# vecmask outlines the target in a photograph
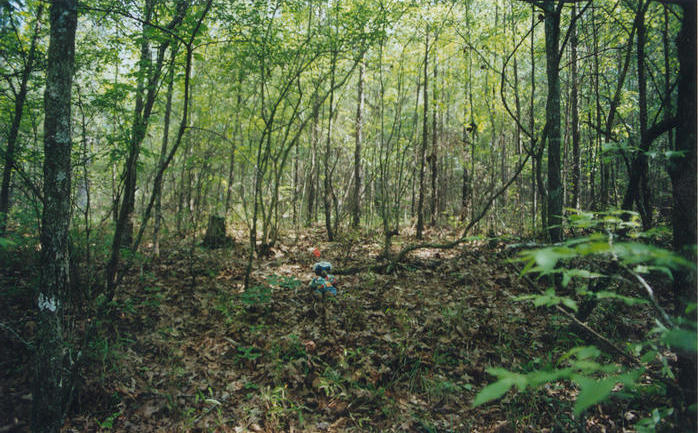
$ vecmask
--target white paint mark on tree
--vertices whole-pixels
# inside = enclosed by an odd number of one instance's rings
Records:
[[[56,312],[59,302],[55,297],[49,297],[40,292],[38,300],[38,306],[40,311],[48,310],[52,312]]]

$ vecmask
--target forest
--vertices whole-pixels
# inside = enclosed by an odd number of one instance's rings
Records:
[[[696,432],[697,355],[696,0],[1,0],[0,17],[0,432],[422,432],[426,433],[603,432]]]

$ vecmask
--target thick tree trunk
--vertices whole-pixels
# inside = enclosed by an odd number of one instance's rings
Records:
[[[547,228],[549,238],[553,242],[558,242],[562,240],[562,196],[560,147],[561,142],[560,121],[560,95],[559,62],[560,9],[553,0],[545,0],[543,4],[544,11],[546,47],[546,71],[548,92],[546,106],[547,137],[548,149],[548,185]]]
[[[207,228],[203,242],[204,246],[212,249],[225,246],[229,244],[230,240],[226,233],[225,218],[221,216],[210,215]]]
[[[44,203],[41,232],[41,272],[37,295],[38,305],[35,362],[33,390],[32,432],[59,432],[70,388],[69,378],[64,375],[67,360],[63,324],[63,316],[68,299],[69,277],[69,244],[68,237],[71,213],[71,92],[74,64],[75,36],[77,24],[77,0],[53,0],[50,11],[50,38],[47,64],[46,87],[44,95]]]
[[[674,249],[693,263],[696,261],[695,246],[697,242],[696,221],[697,208],[696,203],[696,118],[697,114],[696,107],[696,1],[683,2],[683,11],[682,26],[676,41],[679,63],[678,92],[677,110],[678,116],[678,126],[675,139],[675,150],[683,153],[683,156],[672,158],[669,165],[669,173],[671,178],[673,201],[672,216]],[[696,403],[696,353],[691,356],[687,355],[680,356],[678,362],[679,370],[678,381],[683,389],[686,407]],[[696,302],[696,273],[685,270],[675,275],[674,286],[677,314],[684,314],[685,306],[692,302]],[[695,412],[685,411],[683,415],[686,426],[690,426],[690,431],[696,431]],[[696,309],[687,318],[695,323],[696,319]]]
[[[15,98],[14,110],[7,140],[7,145],[5,153],[2,183],[0,187],[0,236],[2,236],[5,232],[11,206],[10,201],[10,196],[12,172],[16,163],[16,145],[25,103],[28,87],[29,78],[34,68],[34,63],[36,51],[36,44],[39,36],[43,9],[43,3],[39,3],[37,7],[36,17],[36,21],[30,47],[21,77],[20,85]]]

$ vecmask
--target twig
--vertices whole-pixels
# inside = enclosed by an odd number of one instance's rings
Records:
[[[659,313],[669,326],[671,329],[675,326],[673,322],[669,316],[666,312],[658,303],[654,295],[654,291],[644,278],[639,274],[623,265],[626,270],[638,280],[647,293],[652,305]]]
[[[0,328],[4,329],[7,331],[23,344],[29,349],[33,349],[33,345],[29,342],[22,338],[19,334],[19,333],[9,326],[2,322],[0,322]]]

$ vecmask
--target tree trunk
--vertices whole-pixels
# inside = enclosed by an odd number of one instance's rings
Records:
[[[559,60],[560,6],[556,7],[554,0],[545,0],[543,4],[545,25],[546,69],[548,93],[546,107],[548,155],[547,230],[551,242],[558,242],[562,240],[562,198],[560,146],[561,142],[560,121],[560,97]]]
[[[207,228],[203,242],[204,246],[212,249],[226,246],[230,240],[226,234],[225,217],[210,215]]]
[[[419,169],[419,191],[417,213],[417,220],[416,235],[417,239],[423,239],[424,221],[424,206],[425,184],[424,180],[425,174],[425,164],[426,150],[428,142],[428,63],[429,41],[429,26],[427,23],[425,34],[424,78],[423,97],[423,133],[419,159],[420,168]]]
[[[437,95],[438,57],[436,53],[436,48],[434,48],[435,52],[433,56],[433,72],[432,95],[432,149],[429,158],[429,162],[431,174],[431,192],[430,215],[430,223],[433,227],[436,223],[438,211],[438,190],[437,186],[438,174],[438,158],[437,119],[437,110],[438,106],[437,99]],[[434,42],[435,44],[437,39],[435,36]]]
[[[594,4],[592,4],[591,18],[593,46],[593,83],[595,99],[595,110],[596,124],[601,126],[601,101],[599,85],[600,76],[599,69],[599,56],[598,37],[599,29],[596,23],[596,16]],[[598,158],[600,183],[599,190],[599,209],[604,210],[608,207],[609,190],[608,186],[610,177],[609,164],[604,161],[601,150],[601,140],[597,133],[596,140],[596,158]],[[592,164],[590,184],[591,199],[594,204],[596,203],[595,195],[595,172],[594,168],[595,162],[592,158]],[[611,107],[609,115],[606,121],[606,131],[604,135],[604,142],[608,143],[610,140],[609,122],[613,123],[614,111]],[[625,77],[625,69],[620,76]]]
[[[529,129],[532,135],[535,128],[535,92],[536,88],[535,71],[535,50],[534,37],[535,33],[533,30],[536,24],[536,18],[535,7],[532,2],[531,7],[531,39],[530,44],[531,82],[531,93],[529,109]],[[538,170],[537,168],[538,164],[537,157],[533,148],[533,140],[531,140],[531,152],[534,152],[531,159],[532,166],[531,173],[532,208],[532,230],[535,235],[537,228],[538,200],[537,177]]]
[[[68,237],[71,214],[71,91],[74,66],[75,38],[77,23],[77,0],[53,0],[50,10],[50,32],[44,100],[44,204],[41,231],[41,262],[40,283],[37,295],[38,306],[34,378],[33,389],[32,432],[56,432],[60,430],[70,388],[69,378],[64,375],[67,360],[63,324],[63,317],[69,297],[67,292],[69,287],[69,242]]]
[[[312,118],[311,143],[311,149],[309,173],[307,181],[308,183],[308,201],[306,225],[309,228],[315,220],[314,218],[316,195],[316,176],[317,166],[316,162],[317,158],[317,145],[319,138],[320,129],[319,116],[320,104],[319,100],[316,100],[313,105]]]
[[[626,210],[631,210],[636,203],[645,231],[651,227],[651,211],[648,194],[649,187],[647,183],[648,169],[648,159],[646,153],[651,145],[651,141],[647,134],[648,130],[647,97],[647,85],[645,65],[645,53],[646,37],[645,14],[649,2],[643,3],[642,0],[638,6],[637,19],[637,54],[638,92],[639,132],[639,150],[633,159],[630,168],[628,187],[621,207]]]
[[[696,216],[697,212],[696,199],[696,114],[696,2],[691,1],[682,3],[683,9],[682,26],[676,40],[679,64],[677,112],[678,116],[678,125],[675,138],[675,151],[683,152],[683,156],[671,158],[668,166],[672,185],[673,206],[672,210],[673,244],[675,249],[692,263],[696,261],[695,246],[698,241],[696,233]],[[685,407],[696,404],[696,353],[691,356],[687,355],[680,356],[678,362],[679,370],[678,381],[684,391]],[[696,285],[695,272],[684,270],[675,274],[674,285],[677,314],[684,314],[685,306],[691,302],[696,303]],[[691,432],[696,430],[695,411],[684,410],[683,417],[686,426],[691,426]],[[696,309],[687,318],[695,324],[696,318]]]
[[[171,112],[174,76],[174,62],[176,53],[173,49],[172,56],[172,61],[169,72],[167,90],[162,142],[158,166],[160,168],[164,165],[167,155]],[[155,194],[156,199],[155,206],[155,214],[153,230],[153,254],[156,259],[160,256],[159,232],[162,220],[162,207],[161,203],[162,189],[162,178],[155,182],[153,194]]]
[[[323,204],[326,230],[328,239],[330,242],[334,241],[334,232],[331,220],[331,199],[333,195],[329,158],[330,157],[332,133],[333,122],[334,100],[335,72],[337,57],[337,52],[334,50],[331,65],[330,91],[329,102],[328,127],[325,149],[324,162],[323,197]]]
[[[572,196],[570,206],[576,209],[580,209],[580,179],[581,175],[580,158],[580,142],[579,119],[578,94],[577,57],[577,49],[578,43],[576,23],[572,25],[570,42],[571,54],[571,99],[570,97],[572,123],[571,127],[572,143]],[[573,3],[572,10],[572,17],[576,16],[577,12],[576,3]]]
[[[125,167],[124,186],[113,238],[111,256],[107,268],[107,298],[112,299],[115,286],[115,279],[121,252],[122,246],[130,247],[132,239],[137,167],[137,163],[140,152],[140,146],[146,132],[147,118],[144,114],[144,96],[146,75],[151,66],[149,37],[146,23],[142,31],[141,47],[137,87],[135,101],[134,116],[127,159]],[[154,6],[154,0],[146,0],[144,14],[146,22],[150,21]]]
[[[230,210],[233,189],[235,170],[234,172],[235,165],[236,141],[238,136],[237,132],[241,130],[240,119],[240,113],[242,98],[242,76],[239,74],[238,81],[238,85],[236,91],[235,124],[233,128],[235,132],[234,133],[231,142],[230,156],[228,176],[228,183],[226,193],[224,213],[224,217],[227,217]]]
[[[362,58],[359,68],[359,73],[357,95],[356,127],[354,158],[354,187],[352,201],[352,226],[355,230],[359,227],[360,219],[360,202],[361,180],[361,153],[362,139],[363,117],[364,95],[364,80],[365,64]]]
[[[23,69],[19,88],[16,95],[12,120],[9,131],[5,156],[3,176],[0,188],[0,236],[4,235],[9,216],[10,206],[10,193],[12,172],[16,163],[16,144],[21,123],[24,105],[28,89],[28,83],[31,73],[34,68],[34,62],[36,50],[36,43],[39,36],[43,9],[43,3],[39,3],[37,7],[35,26],[28,55]]]

